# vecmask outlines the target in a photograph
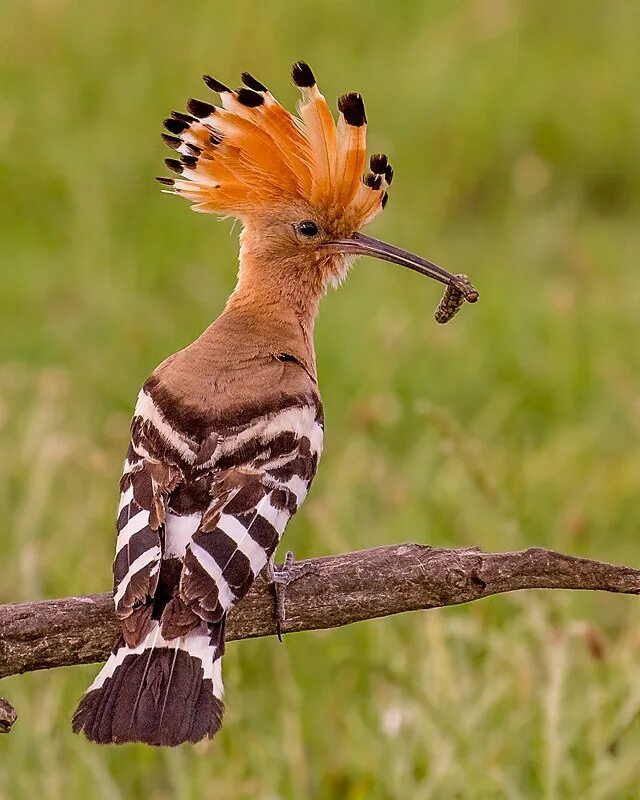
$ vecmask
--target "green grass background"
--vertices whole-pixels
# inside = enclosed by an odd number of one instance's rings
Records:
[[[368,104],[370,151],[388,151],[397,173],[387,210],[368,231],[471,275],[482,299],[442,329],[432,320],[439,288],[391,265],[362,260],[342,289],[324,300],[317,331],[319,373],[326,409],[326,451],[311,496],[288,530],[286,544],[304,557],[403,541],[503,549],[539,545],[638,565],[640,460],[639,231],[640,193],[640,5],[628,0],[496,0],[408,2],[283,2],[3,0],[0,9],[0,602],[97,592],[109,587],[116,491],[135,393],[156,363],[194,338],[220,310],[234,283],[237,237],[231,223],[189,213],[187,204],[161,194],[152,176],[163,173],[160,122],[190,96],[208,97],[199,75],[207,71],[236,86],[240,70],[251,70],[291,107],[297,95],[288,77],[291,62],[303,57],[314,67],[327,97],[359,89]],[[1,799],[300,800],[418,800],[458,798],[629,800],[640,797],[640,606],[635,598],[530,591],[457,608],[373,621],[341,630],[232,644],[225,659],[228,716],[221,736],[201,746],[159,751],[136,746],[100,749],[71,734],[69,722],[76,701],[98,668],[87,666],[15,677],[0,687],[21,714],[12,734],[0,739]]]

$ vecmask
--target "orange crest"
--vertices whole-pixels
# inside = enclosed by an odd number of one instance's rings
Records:
[[[291,115],[261,83],[246,72],[241,76],[245,86],[234,91],[207,75],[204,82],[221,96],[221,108],[193,98],[187,102],[188,114],[176,112],[163,123],[171,135],[163,134],[164,141],[181,155],[181,159],[167,159],[165,163],[173,171],[181,175],[181,179],[159,178],[160,182],[171,187],[169,191],[191,200],[195,211],[242,217],[262,214],[280,206],[297,205],[302,201],[332,216],[349,218],[355,230],[370,221],[385,205],[393,171],[385,155],[373,155],[370,161],[370,171],[364,176],[366,160],[366,115],[361,95],[354,93],[343,95],[338,102],[339,115],[336,123],[325,99],[318,89],[311,69],[303,62],[296,62],[291,76],[303,95],[298,107],[299,117]]]

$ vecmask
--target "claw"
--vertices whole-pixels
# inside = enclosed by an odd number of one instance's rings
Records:
[[[269,560],[267,567],[267,579],[274,587],[276,606],[275,612],[276,622],[276,631],[279,641],[282,642],[283,626],[286,620],[285,596],[288,585],[312,571],[312,565],[308,563],[295,564],[295,555],[289,550],[286,554],[284,563],[280,566],[275,565],[273,557]]]

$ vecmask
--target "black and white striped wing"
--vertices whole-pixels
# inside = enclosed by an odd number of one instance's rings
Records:
[[[168,493],[177,482],[177,470],[152,458],[145,448],[143,439],[135,431],[126,459],[120,485],[120,501],[118,510],[116,554],[113,565],[114,583],[114,602],[117,616],[121,621],[125,640],[132,645],[137,645],[151,616],[154,595],[157,588],[162,557],[162,537],[166,514],[166,501]]]
[[[72,726],[95,742],[145,742],[156,745],[175,745],[213,735],[220,727],[224,710],[221,666],[226,613],[247,591],[274,552],[287,523],[305,497],[316,468],[322,444],[322,414],[319,399],[298,398],[296,404],[258,416],[236,426],[211,430],[197,442],[179,434],[143,391],[132,426],[132,440],[122,477],[117,552],[114,564],[116,609],[124,635],[78,706]]]
[[[223,441],[211,489],[211,500],[186,547],[179,590],[182,601],[202,619],[213,623],[221,620],[233,604],[243,597],[273,554],[288,522],[304,499],[315,473],[322,446],[322,418],[319,406],[307,405],[288,409]]]

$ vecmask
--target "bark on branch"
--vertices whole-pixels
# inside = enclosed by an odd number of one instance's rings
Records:
[[[532,548],[521,552],[486,553],[477,548],[457,549],[439,549],[416,544],[401,544],[310,560],[308,572],[287,588],[285,632],[330,628],[407,611],[455,605],[510,591],[534,588],[596,590],[640,595],[640,570],[567,555],[540,548]],[[111,593],[5,605],[0,606],[0,678],[33,670],[100,661],[106,658],[118,635]],[[273,591],[263,580],[258,580],[247,596],[231,612],[227,628],[228,641],[275,634]],[[4,716],[4,727],[7,731],[13,722],[11,706]]]

